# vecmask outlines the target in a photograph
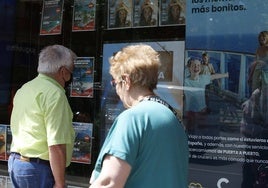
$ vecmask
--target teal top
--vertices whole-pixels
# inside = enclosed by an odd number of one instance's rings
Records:
[[[11,152],[17,152],[28,157],[38,157],[45,160],[49,160],[48,146],[62,144],[66,144],[67,151],[66,156],[66,167],[70,164],[72,155],[74,140],[74,135],[75,135],[72,123],[73,114],[67,99],[64,88],[57,82],[53,79],[40,73],[36,78],[23,85],[17,92],[14,98],[13,104],[14,102],[11,118],[11,123],[12,139]]]
[[[187,138],[183,127],[169,108],[159,103],[152,101],[143,101],[135,106],[122,112],[115,120],[108,134],[97,159],[94,171],[95,178],[97,178],[102,169],[102,162],[106,154],[112,155],[126,161],[132,168],[126,183],[125,188],[153,187],[154,188],[175,188],[173,187],[183,188],[187,187],[188,171],[188,147]]]

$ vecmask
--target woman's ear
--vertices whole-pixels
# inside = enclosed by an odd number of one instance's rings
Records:
[[[123,76],[122,74],[122,79],[124,83],[127,90],[129,90],[129,89],[131,86],[131,81],[129,75],[125,74]]]

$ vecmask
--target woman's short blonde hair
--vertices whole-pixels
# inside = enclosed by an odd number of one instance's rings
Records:
[[[119,51],[113,56],[109,58],[110,66],[110,73],[114,79],[124,79],[123,76],[128,75],[133,85],[137,85],[143,87],[149,88],[151,90],[155,89],[158,81],[158,71],[160,64],[159,54],[152,47],[148,45],[142,44],[138,44],[136,45],[130,45],[123,48]]]

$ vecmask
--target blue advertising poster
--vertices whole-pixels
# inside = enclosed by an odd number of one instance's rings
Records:
[[[73,154],[72,158],[72,162],[83,163],[90,164],[91,162],[91,156],[92,140],[93,124],[91,123],[73,122],[73,126],[75,131],[75,138]]]
[[[247,53],[254,54],[258,45],[258,33],[268,29],[268,22],[267,24],[268,16],[268,4],[263,2],[262,0],[253,0],[255,1],[247,0],[227,0],[223,1],[207,0],[192,0],[187,2],[187,12],[186,39],[186,49],[206,49]]]
[[[96,4],[96,0],[74,0],[73,17],[72,30],[73,32],[78,31],[90,31],[95,29],[95,22]]]
[[[73,80],[71,86],[71,92],[70,96],[73,97],[88,97],[92,98],[93,96],[93,88],[94,76],[93,72],[94,68],[94,57],[77,57],[76,61],[74,63],[75,67],[73,73]]]
[[[267,109],[267,96],[264,77],[268,74],[261,73],[258,79],[262,79],[257,95],[254,95],[254,103],[251,99],[256,88],[250,82],[250,71],[257,72],[251,67],[257,62],[263,61],[256,65],[256,70],[266,70],[268,53],[265,46],[268,42],[268,37],[263,47],[258,39],[260,32],[268,30],[268,4],[261,0],[188,0],[187,4],[186,17],[186,35],[185,56],[187,64],[185,66],[185,79],[184,86],[190,86],[185,93],[185,125],[189,136],[190,158],[189,187],[229,187],[233,188],[240,187],[268,187],[268,138]],[[198,105],[189,105],[198,96]],[[262,55],[256,55],[257,49],[261,49]],[[206,107],[198,109],[202,101]],[[260,108],[255,104],[261,104]]]
[[[40,35],[54,35],[61,34],[62,23],[63,11],[64,0],[44,0],[43,3],[42,13],[40,29]]]

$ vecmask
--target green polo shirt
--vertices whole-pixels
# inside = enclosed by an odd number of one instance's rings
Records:
[[[53,145],[66,144],[67,151],[66,152],[66,166],[70,165],[72,154],[75,134],[72,123],[73,114],[67,99],[64,88],[57,82],[53,79],[40,73],[36,78],[23,85],[17,92],[14,98],[13,105],[13,109],[11,117],[11,127],[12,137],[11,152],[17,152],[24,156],[31,157],[38,157],[45,160],[49,160],[49,154],[48,147]]]

